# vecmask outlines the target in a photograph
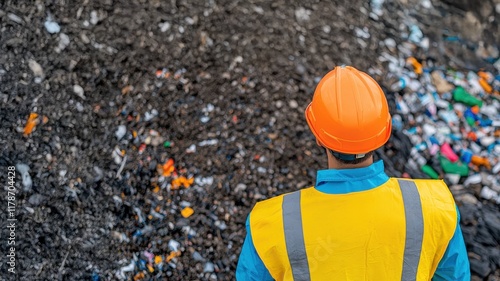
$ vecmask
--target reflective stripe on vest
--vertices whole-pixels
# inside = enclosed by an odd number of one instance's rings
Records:
[[[398,180],[399,186],[402,194],[406,220],[406,233],[402,275],[401,280],[407,281],[412,281],[416,280],[422,246],[423,234],[423,221],[421,201],[419,193],[415,183],[408,180]],[[300,202],[300,191],[287,194],[283,197],[282,209],[283,211],[283,220],[286,248],[292,270],[294,281],[306,281],[310,280],[310,274],[304,240]]]
[[[401,190],[404,203],[406,222],[406,233],[404,255],[403,263],[402,280],[414,281],[416,279],[422,245],[423,233],[423,224],[422,209],[419,192],[414,182],[407,180],[403,180],[397,179]]]
[[[309,266],[308,263],[304,240],[300,202],[300,191],[288,194],[284,196],[282,205],[283,213],[283,220],[285,239],[288,256],[292,270],[294,280],[310,280]]]

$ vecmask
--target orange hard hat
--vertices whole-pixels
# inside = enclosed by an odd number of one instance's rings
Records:
[[[320,144],[338,153],[360,155],[374,150],[385,144],[390,137],[392,126],[388,105],[383,91],[374,79],[367,74],[349,66],[341,66],[336,68],[325,75],[317,86],[312,101],[305,110],[305,117],[312,132]]]

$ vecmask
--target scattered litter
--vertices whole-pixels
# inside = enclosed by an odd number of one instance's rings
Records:
[[[215,145],[219,142],[218,141],[217,139],[212,139],[210,140],[205,140],[198,143],[198,146],[202,146],[200,147],[206,146]]]
[[[19,24],[22,24],[23,22],[23,20],[18,16],[12,13],[8,13],[7,15],[9,19]]]
[[[62,52],[70,43],[70,39],[69,36],[64,33],[61,33],[59,36],[59,41],[58,45],[55,50],[58,53]]]
[[[38,115],[39,114],[31,112],[29,116],[23,131],[24,136],[26,137],[31,134],[34,129],[38,123]]]
[[[73,87],[73,91],[76,95],[85,100],[87,98],[84,95],[84,89],[79,85],[74,85]]]
[[[42,68],[39,63],[35,61],[30,59],[28,62],[29,67],[32,71],[35,77],[38,77],[43,78],[44,76],[44,72]]]
[[[53,21],[51,17],[48,17],[44,23],[44,26],[47,31],[48,32],[52,34],[57,33],[59,33],[61,29],[58,23],[54,21]]]
[[[187,218],[191,216],[194,212],[194,210],[193,209],[189,207],[185,207],[181,212],[181,215],[185,218]]]
[[[121,140],[125,135],[127,131],[127,129],[125,125],[120,125],[115,133],[116,136],[118,140]]]

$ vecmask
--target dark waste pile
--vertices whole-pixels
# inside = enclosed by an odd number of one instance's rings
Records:
[[[7,184],[7,167],[16,167],[16,274],[9,273],[2,255],[1,276],[7,280],[232,280],[245,233],[246,216],[257,201],[314,184],[315,170],[325,168],[326,158],[306,126],[303,113],[321,76],[338,64],[352,65],[371,74],[386,90],[393,120],[393,135],[387,144],[376,152],[376,157],[385,161],[387,174],[398,177],[445,179],[454,195],[461,214],[461,223],[469,255],[474,280],[500,280],[500,63],[498,50],[500,1],[391,0],[353,1],[116,1],[3,1],[0,5],[0,161],[2,186]],[[7,223],[7,210],[0,212],[1,223]],[[0,248],[5,254],[10,246],[2,239]],[[3,224],[0,238],[10,235]],[[7,207],[6,189],[0,200]]]

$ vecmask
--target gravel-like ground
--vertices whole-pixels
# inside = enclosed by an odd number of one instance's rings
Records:
[[[1,280],[109,280],[119,278],[119,269],[130,264],[134,257],[147,261],[144,250],[166,259],[142,279],[149,280],[233,280],[238,256],[245,234],[244,220],[256,201],[313,184],[316,170],[327,164],[302,115],[319,78],[336,65],[347,64],[370,72],[386,87],[394,81],[385,64],[379,60],[380,52],[390,52],[381,42],[390,37],[399,45],[411,23],[418,23],[431,42],[428,53],[416,50],[417,55],[432,57],[442,65],[459,69],[493,68],[478,56],[479,40],[486,47],[499,42],[499,17],[492,0],[468,7],[469,1],[458,1],[453,6],[434,0],[430,9],[415,0],[385,1],[383,16],[376,20],[369,16],[372,9],[368,1],[214,1],[107,0],[103,1],[5,1],[0,3],[0,178],[5,186],[8,166],[28,164],[33,185],[23,186],[21,177],[17,176],[16,276],[8,273],[4,255],[7,251],[6,211],[1,212]],[[196,179],[190,187],[171,187],[171,176],[161,176],[167,159],[173,159],[177,175]],[[39,122],[32,134],[23,137],[23,129],[31,112],[37,113]],[[44,24],[48,19],[59,24],[60,32],[50,34]],[[189,205],[195,213],[186,219],[180,212]],[[131,281],[141,266],[139,261],[136,269],[123,275]],[[500,280],[500,271],[494,268],[488,280]],[[1,206],[7,206],[6,191],[0,197]],[[459,36],[461,41],[442,40],[447,36]],[[498,242],[487,247],[492,251],[499,251]],[[493,211],[498,213],[498,207],[485,202]],[[178,249],[181,255],[171,259]]]

